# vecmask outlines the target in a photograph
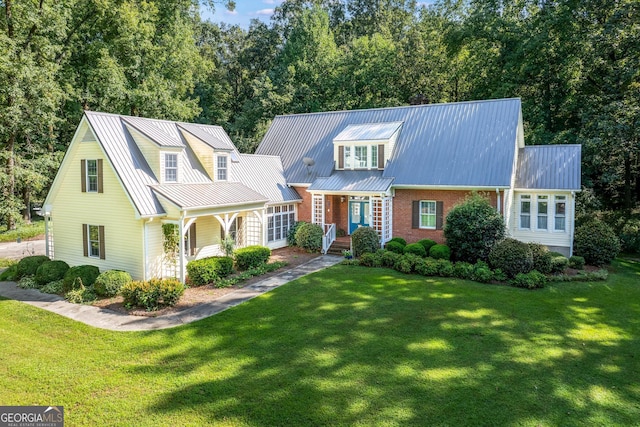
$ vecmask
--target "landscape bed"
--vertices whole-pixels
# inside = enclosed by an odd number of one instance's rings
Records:
[[[216,316],[177,328],[150,332],[120,333],[96,329],[15,301],[0,300],[0,337],[4,345],[0,357],[0,401],[8,405],[64,405],[68,425],[532,425],[632,425],[640,418],[640,304],[640,263],[617,260],[607,282],[552,283],[537,292],[453,279],[409,276],[386,269],[338,266],[304,277]]]

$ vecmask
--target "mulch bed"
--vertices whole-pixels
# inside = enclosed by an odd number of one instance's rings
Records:
[[[166,307],[160,310],[152,312],[148,312],[143,309],[128,309],[124,307],[123,298],[120,296],[95,301],[92,305],[121,313],[139,316],[154,317],[162,315],[175,313],[195,306],[202,303],[210,302],[224,295],[257,282],[291,269],[307,262],[314,258],[318,257],[319,253],[308,253],[296,247],[286,247],[279,249],[273,250],[271,255],[270,262],[279,261],[286,261],[287,265],[275,271],[249,279],[228,288],[216,288],[210,285],[188,288],[175,306],[171,307]]]

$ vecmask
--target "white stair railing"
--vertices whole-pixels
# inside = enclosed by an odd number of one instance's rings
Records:
[[[332,243],[335,241],[336,237],[336,224],[330,224],[325,226],[328,227],[326,232],[323,237],[322,252],[324,254],[326,254]]]

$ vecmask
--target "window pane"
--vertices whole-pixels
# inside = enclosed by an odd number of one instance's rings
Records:
[[[530,216],[528,215],[521,215],[520,220],[520,228],[526,229],[530,228]]]
[[[371,154],[370,159],[371,157],[370,163],[370,167],[374,168],[377,167],[378,160],[377,159],[378,155],[377,151],[378,147],[375,145],[374,144],[371,148]]]
[[[556,215],[565,215],[565,211],[566,207],[565,202],[556,202]]]
[[[88,236],[89,256],[94,257],[100,257],[100,249],[99,230],[99,226],[89,225],[88,228]]]
[[[548,210],[548,203],[545,201],[538,201],[538,213],[541,214],[547,214]]]
[[[367,146],[356,146],[355,149],[355,167],[358,168],[366,168],[367,166]]]
[[[269,218],[268,219],[268,230],[267,235],[268,233],[267,240],[269,241],[273,241],[274,239],[274,219],[275,218],[271,217]]]
[[[97,162],[97,160],[87,160],[86,164],[87,170],[87,182],[88,186],[87,191],[90,192],[97,192],[98,190]]]
[[[555,220],[555,230],[560,231],[564,231],[565,229],[565,218],[563,217],[556,217]]]
[[[345,146],[344,151],[344,164],[345,168],[351,168],[352,166],[351,147],[347,146]]]
[[[420,201],[420,227],[429,228],[435,228],[436,224],[436,201]]]
[[[538,216],[538,226],[537,224],[538,229],[547,229],[547,216]]]
[[[177,182],[177,154],[165,154],[165,181],[170,182]]]
[[[521,213],[524,214],[529,214],[530,212],[530,207],[531,203],[528,201],[522,201],[521,204]]]

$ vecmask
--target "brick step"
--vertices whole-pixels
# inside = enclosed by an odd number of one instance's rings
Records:
[[[332,245],[330,247],[327,252],[328,254],[337,255],[342,255],[342,251],[345,250],[350,250],[350,243],[348,242],[334,241]]]

